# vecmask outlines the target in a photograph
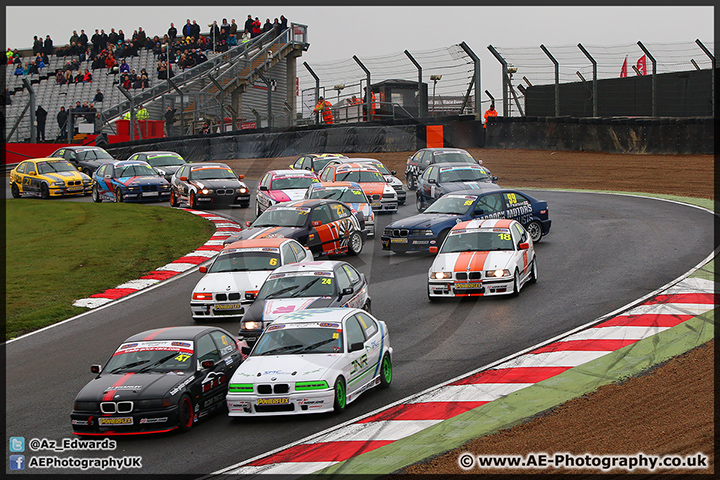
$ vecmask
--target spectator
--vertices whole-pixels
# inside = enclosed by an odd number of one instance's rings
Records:
[[[65,83],[68,84],[73,83],[73,78],[72,73],[70,70],[66,70],[64,73],[65,79]]]
[[[117,32],[116,33],[114,28],[111,28],[111,32],[108,35],[108,37],[107,42],[112,45],[117,45],[118,40],[119,36]]]
[[[4,105],[11,105],[12,103],[10,92],[9,92],[7,87],[5,87],[4,97],[2,103]]]
[[[251,37],[251,35],[249,31],[244,31],[242,34],[241,39],[241,43],[246,43],[250,41]]]
[[[280,21],[280,28],[282,32],[288,28],[288,20],[282,15],[281,14]]]
[[[97,92],[93,100],[94,103],[98,103],[103,102],[104,96],[100,89],[97,89]]]
[[[231,34],[228,38],[227,43],[229,47],[233,47],[237,45],[237,39],[235,34]]]
[[[184,38],[186,38],[192,36],[192,25],[190,19],[187,19],[186,23],[183,27],[182,30],[182,34]]]
[[[38,36],[34,36],[33,47],[33,55],[36,55],[42,52],[43,48],[43,42],[41,38],[38,38]]]
[[[223,18],[222,25],[221,23],[220,30],[220,39],[227,39],[230,33],[230,24],[228,23],[226,18]]]
[[[322,116],[324,124],[333,124],[333,115],[331,110],[332,104],[328,101],[324,100],[324,97],[321,96],[318,103],[314,109],[312,113],[317,113],[322,112]]]
[[[79,56],[79,61],[82,62],[88,61],[90,62],[94,60],[94,56],[91,47],[87,46],[84,51],[81,52]]]
[[[147,36],[145,31],[140,26],[138,29],[138,40],[139,44],[142,48],[146,43]]]
[[[211,27],[210,28],[209,37],[213,43],[213,47],[214,46],[220,41],[221,37],[221,32],[219,26],[217,25],[217,21],[214,20]]]
[[[47,115],[47,111],[44,110],[42,106],[38,106],[35,114],[36,118],[37,134],[37,140],[44,142],[45,140],[45,124]]]
[[[83,81],[84,76],[82,72],[78,72],[76,76],[74,78],[74,82],[77,83],[82,83]]]
[[[201,32],[201,28],[199,24],[198,25],[196,20],[193,20],[192,25],[192,31],[191,35],[194,39],[197,42],[200,37]]]
[[[255,17],[255,19],[252,24],[251,37],[254,38],[261,34],[261,23],[259,19],[259,17]]]
[[[489,118],[493,117],[497,117],[497,111],[496,111],[494,106],[494,102],[491,102],[489,109],[484,113],[484,122],[483,126],[485,129]]]
[[[273,28],[273,24],[271,23],[269,18],[266,18],[266,22],[263,24],[262,33],[265,33],[272,30]]]
[[[125,41],[125,36],[122,29],[119,29],[118,32],[118,37],[117,44],[122,43],[120,42],[124,43]]]
[[[280,31],[280,26],[279,22],[277,18],[275,18],[272,25],[273,31],[273,37],[275,37],[279,36],[281,29]]]
[[[27,73],[24,74],[28,75],[27,74],[33,75],[31,74],[39,74],[39,70],[36,62],[30,62],[28,66]]]
[[[108,36],[104,31],[104,29],[101,29],[100,32],[99,42],[100,42],[99,48],[100,50],[108,48],[107,47],[108,40]]]
[[[119,72],[122,74],[126,73],[130,73],[130,68],[125,59],[123,58],[120,65]]]
[[[127,90],[128,90],[133,87],[132,86],[132,82],[130,81],[130,77],[128,73],[124,73],[121,75],[121,79],[120,81],[122,86]]]
[[[171,22],[167,34],[170,41],[174,42],[176,37],[177,37],[177,30],[174,26],[174,23]]]
[[[45,66],[49,66],[49,54],[45,52],[41,52],[41,57],[45,65]]]
[[[236,36],[237,34],[238,29],[238,25],[236,24],[236,20],[233,18],[231,21],[228,32],[228,36],[232,35]]]
[[[160,39],[157,35],[153,37],[152,48],[154,56],[158,56],[162,53],[163,47]]]
[[[99,29],[95,29],[95,33],[92,36],[90,40],[92,44],[94,54],[97,55],[99,54],[101,50],[100,45],[100,36]]]
[[[70,56],[78,55],[81,53],[80,48],[78,42],[71,42],[70,46],[65,53]],[[55,52],[57,56],[61,56],[60,53],[60,48],[57,49],[59,50]]]
[[[136,118],[139,120],[146,120],[150,117],[149,116],[148,112],[144,105],[141,105],[138,111],[137,110]]]
[[[59,138],[63,139],[67,137],[67,132],[68,112],[66,111],[64,106],[61,106],[59,111],[57,115],[57,121],[59,129],[60,129]]]
[[[139,76],[138,75],[133,83],[133,88],[136,89],[142,89],[142,77]]]
[[[166,80],[168,77],[167,66],[167,62],[162,60],[159,60],[157,66],[156,71],[157,69],[157,78],[162,80]]]
[[[244,31],[250,34],[252,34],[253,27],[253,23],[252,16],[250,15],[249,14],[244,24]]]
[[[43,52],[48,55],[52,55],[53,53],[53,42],[50,36],[51,35],[46,35],[46,38],[43,45]]]
[[[92,75],[86,67],[82,80],[84,82],[92,82]]]
[[[177,110],[168,106],[166,111],[164,115],[166,132],[167,137],[172,137],[172,131],[175,120],[174,116]]]
[[[112,54],[108,54],[105,59],[105,67],[111,70],[117,65],[117,61],[116,60]]]
[[[93,133],[96,133],[96,118],[97,110],[92,102],[90,104],[85,115],[84,116],[86,121],[91,124],[93,125]]]
[[[65,78],[62,70],[60,69],[58,69],[56,73],[56,83],[60,85],[61,85],[65,83]]]
[[[77,59],[73,59],[72,63],[70,63],[70,68],[68,68],[72,71],[79,71],[80,69],[80,63]]]
[[[88,38],[84,31],[84,30],[81,29],[81,34],[80,32],[79,39],[80,47],[82,50],[86,50],[88,46]]]
[[[207,135],[211,133],[210,125],[208,121],[205,121],[200,133],[201,134]]]
[[[130,80],[133,84],[137,79],[137,75],[138,76],[135,69],[132,69],[130,74],[129,75]]]
[[[26,74],[25,69],[21,64],[17,64],[17,68],[15,69],[14,74],[19,76],[20,75],[24,75]],[[29,62],[26,62],[27,67],[29,70]]]
[[[37,66],[38,70],[45,67],[45,63],[41,55],[37,55],[35,61],[35,65]]]
[[[221,53],[228,51],[229,47],[228,44],[225,39],[222,39],[220,43],[216,48],[216,52]]]

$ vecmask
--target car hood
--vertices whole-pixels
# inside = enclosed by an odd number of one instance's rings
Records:
[[[297,227],[272,226],[264,227],[247,227],[233,235],[233,240],[242,240],[258,238],[273,238],[277,237],[292,238],[297,238],[304,229]]]
[[[148,176],[141,176],[123,177],[115,179],[120,183],[126,186],[158,185],[159,184],[169,184],[163,177],[147,175]]]
[[[212,189],[221,188],[238,188],[246,186],[243,183],[236,179],[204,179],[202,180],[194,180],[191,182],[199,188],[208,188]]]
[[[65,182],[71,180],[82,180],[87,176],[78,171],[65,171],[61,172],[57,172],[44,174],[40,175],[52,181],[60,181]]]
[[[393,175],[383,175],[383,176],[388,183],[392,185],[402,185],[402,183],[398,178]]]
[[[77,395],[76,400],[81,401],[101,401],[108,391],[114,390],[116,392],[106,401],[118,401],[162,398],[169,393],[174,395],[181,389],[178,388],[184,381],[191,382],[195,374],[184,374],[179,371],[163,372],[104,374],[88,383]]]
[[[299,297],[297,298],[282,298],[265,300],[257,303],[264,304],[256,306],[257,310],[262,309],[262,318],[264,322],[273,321],[285,314],[309,308],[324,308],[330,306],[332,299],[331,297]]]
[[[239,366],[231,379],[231,383],[287,382],[312,381],[323,379],[329,369],[333,367],[339,360],[343,354],[326,354],[275,355],[261,356],[250,356]]]
[[[236,272],[230,272],[208,273],[200,280],[192,292],[233,292],[258,291],[272,270],[264,271]],[[241,296],[241,300],[244,300],[244,296]]]
[[[104,159],[100,160],[81,160],[77,161],[78,164],[83,165],[92,166],[90,167],[96,168],[104,164],[113,161],[108,159],[107,159]]]
[[[370,204],[364,203],[344,203],[347,205],[354,211],[363,213],[366,220],[372,217],[372,208]]]
[[[361,187],[365,194],[369,196],[374,194],[378,195],[382,195],[385,191],[385,187],[390,186],[386,183],[382,182],[368,182],[366,183],[360,183]]]
[[[426,228],[445,222],[451,222],[458,223],[464,219],[465,215],[445,214],[419,214],[393,222],[385,228],[405,228],[409,229]]]
[[[460,190],[479,190],[483,191],[500,190],[500,187],[488,180],[487,182],[481,181],[452,182],[442,183],[441,188],[446,192],[452,192]]]
[[[156,167],[154,168],[160,172],[165,172],[160,174],[171,175],[175,173],[182,165],[167,165],[169,166]]]
[[[431,267],[431,271],[446,271],[451,272],[456,271],[481,271],[508,268],[516,252],[510,251],[492,251],[488,252],[474,251],[464,252],[438,254],[435,258]]]
[[[285,189],[283,190],[274,190],[268,191],[268,196],[272,199],[277,202],[285,202],[303,199],[307,189]]]

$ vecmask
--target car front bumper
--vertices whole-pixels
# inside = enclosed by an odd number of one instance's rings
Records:
[[[196,321],[201,321],[211,319],[228,319],[241,320],[245,313],[245,309],[252,302],[242,301],[237,301],[219,302],[211,301],[206,302],[192,301],[190,305],[193,319]]]
[[[90,194],[93,186],[89,185],[84,187],[80,186],[62,187],[49,187],[48,191],[50,196],[65,196],[82,195],[86,195]]]
[[[382,250],[389,250],[397,252],[420,251],[428,251],[430,246],[437,246],[437,237],[433,236],[419,236],[397,237],[392,237],[385,234],[381,236]]]
[[[505,295],[513,293],[513,276],[499,279],[493,279],[461,281],[456,281],[452,279],[438,280],[433,279],[428,281],[428,296],[435,298],[450,298],[457,297],[486,296]]]
[[[165,191],[136,192],[123,192],[123,202],[141,202],[164,201],[169,201],[171,190]]]
[[[208,195],[196,194],[197,206],[210,205],[245,205],[250,203],[250,197],[249,193],[242,194],[222,195],[213,194]]]
[[[109,415],[98,412],[93,413],[73,411],[71,415],[73,434],[78,435],[119,435],[161,433],[175,429],[179,426],[178,410],[177,406],[162,409]]]
[[[275,416],[320,413],[333,411],[334,395],[334,388],[308,392],[296,392],[285,394],[261,395],[253,393],[244,394],[238,393],[228,393],[226,399],[228,415],[232,417],[249,416]]]

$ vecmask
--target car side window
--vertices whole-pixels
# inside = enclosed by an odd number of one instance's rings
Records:
[[[205,334],[198,339],[197,346],[197,358],[200,363],[206,360],[212,360],[216,362],[220,361],[220,354],[218,349],[210,335],[211,334]]]
[[[237,346],[234,340],[224,333],[219,331],[214,331],[210,333],[210,334],[219,350],[220,357],[224,357],[237,351]]]
[[[522,243],[527,242],[527,233],[524,228],[523,228],[518,224],[513,224],[512,227],[514,231],[516,234],[516,238],[518,239],[518,243]]]
[[[99,178],[103,178],[104,177],[104,173],[107,167],[107,165],[102,165],[104,166],[99,167],[96,172],[96,176]]]
[[[293,241],[289,243],[290,247],[292,248],[296,255],[296,258],[300,261],[304,260],[306,255],[303,247],[298,243],[294,241]]]
[[[187,174],[189,167],[181,167],[181,168],[177,173],[177,177],[178,179],[183,176],[187,176]]]
[[[349,217],[351,213],[345,206],[339,203],[334,203],[331,208],[332,216],[333,220],[337,220]]]
[[[498,193],[493,193],[485,195],[478,199],[477,204],[476,202],[475,210],[482,209],[484,214],[490,214],[502,211],[503,209],[503,203],[501,195]]]
[[[71,150],[66,150],[63,157],[70,161],[76,161],[77,157],[75,152]]]
[[[518,193],[512,192],[504,192],[503,196],[508,207],[519,204],[530,203],[528,199],[524,196]]]
[[[355,316],[364,332],[366,338],[370,338],[378,331],[378,327],[375,321],[368,315],[364,313],[359,313],[355,315]]]
[[[433,163],[433,153],[431,152],[428,151],[424,152],[422,157],[421,164],[422,167],[426,167],[432,163]]]
[[[289,243],[286,243],[281,246],[281,252],[283,260],[283,264],[294,263],[298,261],[298,259],[295,254],[294,250],[292,248]]]
[[[349,351],[350,346],[354,343],[365,343],[365,337],[362,329],[356,317],[354,316],[347,320],[346,325],[347,346]]]
[[[428,176],[428,179],[429,181],[434,180],[436,183],[438,180],[438,175],[439,169],[432,167],[428,167],[428,170],[430,170],[430,172]]]
[[[267,187],[269,188],[271,176],[269,173],[265,175],[261,181],[260,185],[263,186]]]
[[[360,283],[361,282],[361,278],[359,274],[354,268],[349,265],[343,265],[343,268],[347,274],[352,285],[356,285]]]
[[[19,173],[25,173],[26,166],[28,165],[28,162],[21,162],[16,169],[16,172]]]
[[[338,284],[338,289],[341,293],[343,289],[351,287],[352,285],[347,273],[343,268],[337,268],[335,272],[336,273],[336,277]]]
[[[332,218],[329,210],[327,205],[320,205],[313,210],[311,217],[311,222],[320,221],[322,225],[332,222]]]

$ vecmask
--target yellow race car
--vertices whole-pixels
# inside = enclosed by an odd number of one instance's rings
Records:
[[[14,199],[23,196],[36,196],[44,199],[56,196],[75,195],[90,195],[92,181],[90,177],[80,172],[67,160],[56,158],[39,158],[26,160],[17,165],[11,172],[10,177],[11,192]]]

